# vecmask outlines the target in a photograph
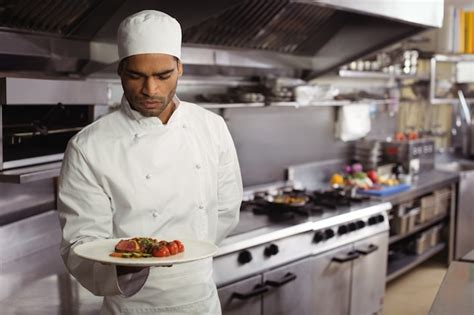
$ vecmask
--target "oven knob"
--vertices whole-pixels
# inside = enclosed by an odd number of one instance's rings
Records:
[[[376,217],[377,223],[383,222],[385,219],[383,215],[379,215]]]
[[[240,252],[238,256],[238,261],[240,264],[244,264],[249,263],[252,259],[252,255],[250,251],[246,250],[245,250],[241,252]]]
[[[371,225],[373,225],[377,223],[377,218],[375,217],[370,217],[368,220],[368,224]]]
[[[357,227],[357,229],[361,229],[365,227],[366,223],[364,221],[360,220],[359,219],[356,223]]]
[[[318,243],[325,239],[325,235],[321,232],[317,232],[314,234],[313,241],[314,243]]]
[[[279,250],[278,246],[274,244],[270,244],[272,245],[267,246],[264,251],[264,255],[267,257],[270,257],[274,255],[278,254]]]
[[[324,231],[324,235],[326,239],[328,239],[334,237],[335,233],[334,232],[332,229],[328,229]]]
[[[348,224],[348,227],[349,231],[355,231],[357,228],[356,223],[352,222]]]
[[[340,226],[339,226],[338,230],[338,234],[342,235],[343,234],[347,233],[348,231],[348,230],[347,226],[343,225],[342,225]]]

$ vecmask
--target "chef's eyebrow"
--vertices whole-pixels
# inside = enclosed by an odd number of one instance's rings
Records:
[[[159,72],[153,73],[152,76],[161,76],[166,75],[172,73],[175,69],[173,68],[171,69],[166,70]],[[146,74],[141,72],[128,69],[125,69],[125,70],[127,73],[145,77],[147,76]]]

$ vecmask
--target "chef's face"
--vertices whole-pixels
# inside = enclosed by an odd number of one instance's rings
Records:
[[[143,115],[148,117],[153,116],[158,117],[163,113],[172,110],[171,102],[176,90],[178,77],[182,75],[183,69],[182,65],[178,59],[173,56],[164,54],[142,54],[130,56],[123,60],[119,66],[118,73],[120,76],[125,96],[132,107]]]

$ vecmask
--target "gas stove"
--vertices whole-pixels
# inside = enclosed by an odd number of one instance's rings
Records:
[[[262,193],[254,194],[242,203],[239,225],[222,244],[214,260],[215,281],[219,286],[254,275],[308,256],[312,256],[361,241],[383,233],[388,243],[388,223],[387,212],[391,207],[390,203],[373,200],[367,197],[349,195],[339,191],[320,191],[293,190],[285,192],[299,200],[307,200],[297,205],[285,204],[274,202],[281,192],[264,194]],[[351,252],[341,259],[351,259],[359,255]],[[230,274],[227,270],[234,270]]]
[[[358,196],[350,195],[347,191],[339,190],[321,190],[313,191],[297,189],[290,187],[285,187],[272,191],[259,191],[251,195],[249,199],[242,202],[240,223],[230,235],[236,235],[271,225],[292,225],[300,223],[316,217],[323,217],[335,212],[347,211],[353,207],[358,207],[371,202],[369,196]],[[280,196],[288,196],[291,198],[300,198],[306,202],[296,205],[285,203],[279,203],[272,201]]]

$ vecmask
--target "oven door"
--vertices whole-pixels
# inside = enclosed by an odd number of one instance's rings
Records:
[[[306,258],[295,263],[289,264],[271,271],[264,273],[264,284],[269,288],[268,292],[264,294],[263,305],[263,314],[268,315],[284,315],[288,314],[309,315],[315,314],[312,308],[312,301],[314,298],[312,289],[313,283],[311,274],[312,272],[312,259]]]
[[[58,104],[56,105],[4,105],[0,106],[1,127],[0,134],[1,143],[0,152],[0,170],[8,169],[49,162],[61,160],[69,139],[85,126],[93,121],[94,109],[92,105],[68,105]]]
[[[262,307],[262,294],[268,290],[262,283],[262,276],[259,275],[219,288],[218,293],[221,305],[222,311],[224,315],[260,315]]]
[[[382,308],[385,289],[386,272],[388,252],[388,233],[382,233],[355,243],[355,249],[360,255],[359,259],[354,260],[353,265],[352,297],[351,302],[351,315],[364,315],[377,313]]]
[[[264,294],[263,305],[264,315],[282,314],[323,315],[344,315],[349,314],[350,290],[352,262],[358,256],[351,256],[353,245],[348,245],[314,257],[304,259],[300,261],[265,273],[264,277],[265,283],[269,288],[269,292]]]

